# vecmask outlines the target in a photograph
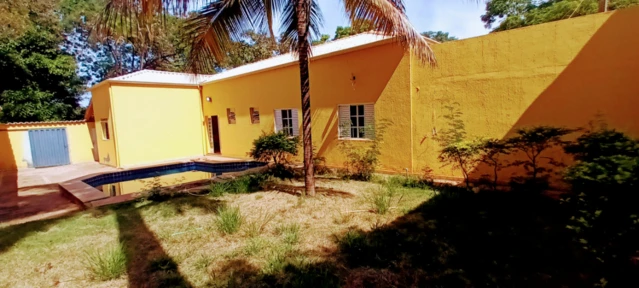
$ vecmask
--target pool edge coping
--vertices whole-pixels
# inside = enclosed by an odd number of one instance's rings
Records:
[[[139,192],[114,196],[107,196],[101,191],[84,182],[84,180],[97,176],[116,172],[109,172],[95,173],[58,183],[63,196],[79,206],[82,210],[94,207],[98,207],[132,201],[138,198],[143,194]],[[253,160],[243,160],[224,162],[213,162],[198,160],[193,160],[189,161],[183,161],[153,165],[138,167],[127,169],[123,169],[120,171],[130,171],[149,168],[159,167],[176,164],[191,163],[189,162],[211,164],[256,162]],[[222,175],[232,175],[239,176],[257,171],[263,169],[269,165],[267,165],[251,168],[241,171],[223,173]]]

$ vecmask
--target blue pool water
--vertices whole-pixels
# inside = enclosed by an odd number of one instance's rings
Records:
[[[265,163],[253,161],[249,162],[211,163],[195,162],[190,162],[153,167],[124,171],[103,174],[89,178],[83,181],[91,186],[102,190],[103,185],[129,182],[135,180],[145,179],[167,175],[178,174],[189,175],[184,172],[193,172],[193,171],[210,173],[210,176],[219,175],[223,173],[244,171],[248,169],[260,167],[266,165]]]

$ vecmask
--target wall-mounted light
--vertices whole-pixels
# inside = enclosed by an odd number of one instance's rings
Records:
[[[211,97],[206,97],[206,101],[209,102],[213,101],[212,100]]]
[[[353,74],[352,73],[351,80],[351,81],[353,89],[355,89],[356,80],[356,76]]]

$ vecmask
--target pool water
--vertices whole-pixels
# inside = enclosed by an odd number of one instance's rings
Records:
[[[151,187],[159,185],[163,187],[195,182],[210,179],[219,174],[230,172],[237,172],[266,165],[265,163],[259,162],[242,162],[220,163],[190,162],[185,163],[175,164],[168,165],[116,172],[99,175],[84,180],[85,183],[103,192],[109,196],[114,196],[145,191],[149,190]]]
[[[210,179],[214,177],[214,173],[195,171],[189,171],[185,172],[181,172],[163,175],[152,176],[150,177],[133,180],[105,184],[95,187],[97,189],[109,196],[114,196],[140,192],[144,191],[148,191],[155,186],[167,187]]]

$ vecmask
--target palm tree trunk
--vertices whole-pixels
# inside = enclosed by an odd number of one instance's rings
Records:
[[[298,46],[300,77],[301,97],[303,122],[302,120],[303,136],[305,184],[306,195],[313,196],[315,195],[314,169],[312,160],[313,156],[312,138],[311,131],[311,113],[310,90],[309,59],[309,32],[307,28],[310,20],[310,0],[297,0],[296,10],[298,21]]]

